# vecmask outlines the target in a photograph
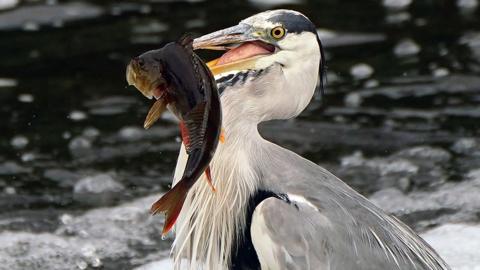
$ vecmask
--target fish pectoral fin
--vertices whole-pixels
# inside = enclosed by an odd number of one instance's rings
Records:
[[[147,129],[151,127],[161,116],[166,109],[167,103],[164,99],[165,98],[161,98],[155,101],[155,102],[150,109],[148,113],[144,122],[144,128]]]
[[[188,189],[185,184],[185,180],[182,180],[152,205],[150,211],[152,215],[154,215],[161,212],[165,212],[165,219],[164,226],[162,231],[162,235],[166,235],[170,231],[174,225],[179,215],[182,208],[188,192]]]
[[[191,153],[190,146],[190,141],[189,134],[184,122],[182,121],[180,121],[179,125],[181,133],[181,137],[184,145],[185,145],[185,149],[188,155],[189,154]]]
[[[210,166],[209,165],[205,171],[207,182],[211,188],[213,192],[216,192],[216,190],[214,186],[212,181],[211,174]]]
[[[204,140],[206,128],[207,119],[208,115],[207,111],[205,110],[206,102],[202,102],[197,105],[188,113],[186,115],[183,119],[183,124],[186,129],[186,133],[188,133],[188,149],[187,153],[189,153],[194,149],[201,148]]]

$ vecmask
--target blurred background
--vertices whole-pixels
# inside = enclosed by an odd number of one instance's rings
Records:
[[[160,240],[163,216],[149,217],[148,208],[169,187],[179,147],[179,131],[172,117],[167,114],[162,121],[146,132],[141,128],[150,103],[136,90],[126,87],[125,68],[130,58],[147,50],[158,48],[187,32],[199,35],[232,25],[252,14],[271,8],[290,8],[303,12],[315,23],[326,50],[328,69],[328,86],[323,101],[318,94],[305,112],[297,119],[263,124],[260,131],[265,137],[329,169],[370,199],[414,228],[445,257],[454,269],[480,269],[480,123],[480,8],[477,0],[235,0],[68,1],[46,0],[0,0],[0,269],[169,269],[167,258],[171,239]],[[200,52],[205,59],[212,59],[212,55]]]

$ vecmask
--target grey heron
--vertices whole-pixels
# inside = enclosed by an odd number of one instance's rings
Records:
[[[292,152],[266,140],[258,133],[257,124],[274,119],[289,119],[301,113],[309,103],[319,82],[323,82],[324,58],[323,51],[313,23],[301,13],[289,10],[274,10],[260,13],[241,21],[238,25],[197,38],[194,42],[195,49],[217,49],[228,50],[223,56],[209,64],[215,76],[221,96],[225,142],[219,146],[211,164],[211,173],[217,192],[213,192],[204,181],[198,181],[189,193],[175,227],[176,235],[172,250],[175,268],[220,270],[225,269],[317,269],[324,270],[449,269],[449,267],[425,241],[400,221],[381,210],[328,171]],[[181,177],[187,156],[183,145],[178,158],[173,185]]]

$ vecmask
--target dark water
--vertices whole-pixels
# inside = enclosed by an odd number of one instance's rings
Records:
[[[429,192],[450,183],[461,184],[480,166],[480,106],[480,9],[466,6],[470,1],[414,1],[411,5],[397,9],[387,7],[380,1],[336,0],[314,1],[235,1],[31,1],[0,11],[0,231],[11,233],[46,233],[45,243],[51,243],[54,236],[60,241],[89,241],[80,233],[86,228],[97,231],[100,236],[105,228],[98,227],[103,214],[120,211],[118,216],[104,218],[122,234],[128,234],[117,219],[130,201],[164,191],[171,179],[179,145],[178,128],[169,116],[147,132],[141,128],[150,103],[136,91],[125,86],[125,67],[131,56],[156,48],[188,31],[198,35],[235,24],[241,19],[265,9],[276,7],[296,9],[307,14],[318,27],[328,58],[328,88],[322,101],[319,95],[298,119],[265,124],[261,129],[266,137],[332,170],[367,196],[379,190],[393,187],[405,192]],[[145,231],[131,230],[132,238],[110,240],[125,248],[125,253],[108,253],[108,245],[92,244],[101,264],[73,255],[65,265],[111,269],[121,265],[127,268],[159,258],[169,244],[158,240],[159,219],[146,219],[145,213],[139,212],[139,218],[131,218],[133,228],[143,226]],[[11,265],[9,269],[23,269],[18,263],[26,258],[27,267],[51,269],[54,255],[40,262],[17,254],[12,260],[4,258]],[[420,220],[430,220],[442,214],[434,211],[431,218],[408,215],[403,219],[419,228],[439,224],[419,225]],[[23,235],[29,254],[34,253],[40,244]],[[0,249],[0,259],[9,252]],[[201,52],[207,60],[213,55]]]

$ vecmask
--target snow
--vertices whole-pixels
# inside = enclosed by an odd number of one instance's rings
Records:
[[[133,269],[134,270],[169,270],[173,269],[173,265],[171,260],[169,259],[163,259],[163,260],[151,262],[149,263]]]
[[[452,268],[452,270],[480,270],[480,225],[456,224],[446,224],[433,229],[421,235],[439,254]]]

